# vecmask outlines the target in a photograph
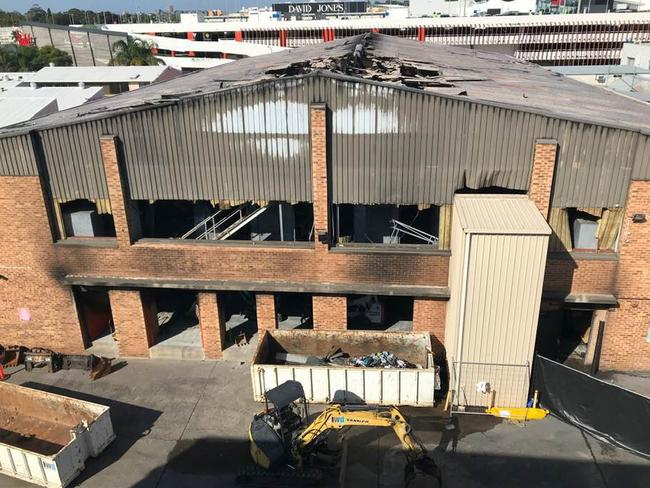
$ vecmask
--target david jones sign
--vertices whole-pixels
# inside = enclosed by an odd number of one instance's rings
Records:
[[[293,15],[326,14],[359,13],[366,12],[367,8],[367,2],[363,1],[355,1],[351,2],[321,2],[299,3],[289,3],[273,4],[273,10],[284,14]]]

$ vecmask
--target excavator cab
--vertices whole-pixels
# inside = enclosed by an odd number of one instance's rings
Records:
[[[293,381],[288,381],[266,392],[265,397],[265,410],[254,416],[249,429],[250,448],[251,456],[256,464],[266,469],[272,469],[290,460],[291,447],[297,432],[303,430],[308,414],[308,408],[303,388],[299,382]]]

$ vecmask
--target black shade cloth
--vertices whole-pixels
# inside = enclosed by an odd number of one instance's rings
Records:
[[[650,399],[612,384],[607,383],[541,356],[536,355],[534,379],[535,387],[539,392],[541,405],[557,416],[602,440],[606,441],[650,458]]]

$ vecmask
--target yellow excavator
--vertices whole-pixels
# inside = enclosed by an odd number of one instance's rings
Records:
[[[255,416],[249,428],[250,450],[252,458],[256,465],[270,472],[278,473],[288,466],[291,472],[307,472],[311,466],[311,460],[318,457],[326,443],[325,432],[356,426],[392,428],[399,440],[407,460],[404,485],[408,485],[418,472],[434,478],[441,487],[441,479],[439,469],[424,447],[416,438],[407,420],[396,407],[376,407],[365,405],[353,405],[331,404],[313,421],[307,425],[308,406],[301,383],[294,381],[288,381],[266,392],[266,409]]]

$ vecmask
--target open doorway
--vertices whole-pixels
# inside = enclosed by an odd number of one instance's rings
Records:
[[[594,310],[588,308],[582,309],[566,308],[562,308],[540,312],[540,317],[536,345],[536,352],[543,356],[561,363],[578,370],[585,371],[589,369],[585,361],[590,345],[591,326],[593,321]]]
[[[348,329],[355,330],[411,331],[413,327],[413,297],[366,295],[349,295],[347,303]]]
[[[153,291],[157,314],[157,323],[156,342],[150,349],[150,357],[155,358],[178,359],[203,359],[201,336],[197,311],[197,292],[189,290],[165,289],[158,289]]]
[[[312,311],[313,305],[312,295],[304,293],[275,293],[275,303],[278,329],[288,330],[297,329],[313,329]]]
[[[115,358],[118,354],[117,343],[114,336],[114,328],[108,292],[105,288],[78,286],[72,287],[85,345],[89,353],[101,356]]]

